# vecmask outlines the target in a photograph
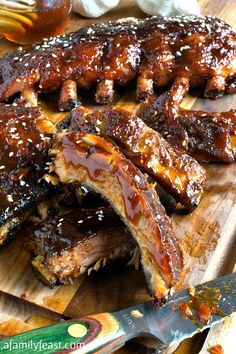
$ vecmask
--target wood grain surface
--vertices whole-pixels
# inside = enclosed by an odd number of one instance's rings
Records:
[[[0,327],[0,333],[6,336],[10,336],[44,326],[52,325],[60,321],[60,319],[63,317],[46,309],[39,308],[23,300],[18,299],[8,294],[0,293],[0,312],[1,316]]]
[[[62,286],[50,289],[40,283],[35,276],[29,264],[31,253],[19,237],[5,249],[0,251],[0,291],[28,301],[29,302],[62,314],[73,317],[105,311],[114,311],[148,299],[145,287],[145,283],[142,271],[136,271],[121,264],[113,265],[91,276],[76,280],[71,286]],[[179,288],[203,282],[224,273],[232,271],[236,258],[235,250],[236,242],[235,238],[236,230],[236,186],[235,182],[236,164],[229,165],[219,164],[206,165],[208,180],[203,198],[199,207],[192,214],[172,214],[172,221],[177,235],[181,242],[185,252],[185,266],[178,284]],[[201,0],[200,4],[203,15],[214,15],[226,20],[236,29],[236,0],[219,1],[213,0]],[[215,101],[197,97],[199,92],[194,92],[184,100],[183,106],[189,108],[193,106],[197,109],[216,111],[221,111],[236,107],[236,95],[229,95]],[[144,17],[143,13],[137,7],[134,0],[123,0],[119,7],[99,19],[101,21],[130,16]],[[132,111],[136,110],[135,90],[131,88],[128,92],[118,92],[115,96],[115,103],[119,106]],[[41,107],[51,118],[56,123],[66,115],[58,112],[55,100],[41,102]],[[67,32],[78,28],[94,21],[74,15]],[[125,349],[121,349],[120,353],[152,353],[151,349],[143,349],[138,343],[133,343]],[[1,56],[17,47],[1,38],[0,42]],[[8,310],[4,308],[5,295],[0,300],[0,324],[5,322]],[[177,352],[193,354],[192,345],[192,340],[187,340]],[[194,339],[196,348],[200,350],[205,336],[199,336]],[[83,104],[91,107],[97,107],[83,94]],[[23,235],[24,241],[28,235]],[[21,314],[18,320],[22,321]],[[18,317],[17,312],[13,316]]]

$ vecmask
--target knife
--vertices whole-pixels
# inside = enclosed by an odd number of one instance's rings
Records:
[[[79,354],[94,353],[104,354],[113,352],[123,345],[129,340],[136,337],[147,337],[156,339],[161,345],[166,346],[174,344],[192,336],[196,333],[205,329],[223,320],[223,318],[230,315],[236,311],[236,273],[233,273],[195,287],[175,293],[161,308],[158,308],[155,302],[151,301],[133,306],[129,308],[113,313],[102,313],[64,322],[54,325],[19,334],[15,336],[4,338],[0,340],[0,353],[8,353],[12,351],[16,354],[32,354],[36,352],[40,352],[44,354],[61,353],[75,353]]]

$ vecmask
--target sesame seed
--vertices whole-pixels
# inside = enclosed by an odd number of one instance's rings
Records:
[[[12,204],[13,200],[13,199],[12,195],[7,195],[7,199],[9,203],[10,201]]]
[[[136,181],[137,182],[139,183],[141,180],[141,179],[137,174],[134,178]]]
[[[14,127],[13,127],[11,128],[10,128],[9,132],[12,133],[13,133],[18,129]]]
[[[94,30],[91,28],[90,27],[87,31],[87,35],[88,34],[94,33]]]

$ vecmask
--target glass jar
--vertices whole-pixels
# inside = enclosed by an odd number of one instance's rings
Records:
[[[44,38],[58,35],[64,32],[68,24],[72,7],[72,4],[70,0],[30,0],[29,4],[34,5],[25,8],[16,6],[17,7],[7,5],[7,0],[0,1],[0,33],[6,38],[11,41],[22,44],[27,44],[35,42],[39,42]],[[22,3],[19,1],[15,1],[15,3]]]

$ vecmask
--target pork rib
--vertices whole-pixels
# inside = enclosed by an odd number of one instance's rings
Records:
[[[174,146],[183,150],[187,153],[195,158],[199,161],[212,162],[210,161],[221,162],[234,162],[236,158],[236,111],[232,110],[227,112],[218,113],[214,112],[207,112],[183,109],[180,105],[189,87],[189,82],[185,79],[179,79],[173,85],[170,91],[165,93],[158,97],[153,97],[140,105],[137,114],[146,124],[158,132]]]
[[[100,193],[107,199],[120,216],[131,232],[133,238],[137,241],[141,254],[141,261],[151,293],[158,299],[166,296],[170,287],[174,284],[182,267],[182,255],[173,232],[170,222],[157,196],[149,186],[145,177],[134,165],[121,154],[118,148],[101,137],[81,132],[64,132],[55,136],[55,141],[50,154],[54,160],[52,170],[62,183],[79,183],[84,184]]]
[[[69,34],[46,40],[38,45],[33,45],[31,49],[19,50],[5,56],[0,62],[0,102],[5,100],[18,92],[22,92],[26,89],[34,87],[37,91],[45,93],[61,89],[60,104],[60,109],[69,109],[78,104],[76,85],[80,89],[86,89],[97,83],[96,96],[97,103],[106,103],[112,101],[115,87],[119,85],[125,85],[133,79],[137,79],[137,94],[140,99],[144,99],[153,94],[153,88],[167,85],[179,78],[187,78],[192,86],[200,86],[205,85],[205,96],[213,98],[221,96],[226,92],[236,92],[236,36],[231,27],[223,21],[212,17],[178,16],[176,17],[154,17],[146,19],[123,19],[116,22],[98,23]]]
[[[3,245],[8,238],[15,233],[21,223],[25,220],[29,213],[31,206],[36,202],[44,198],[49,191],[49,185],[40,179],[44,176],[47,161],[49,161],[48,156],[48,150],[51,146],[51,135],[57,130],[50,121],[41,115],[40,111],[36,108],[24,108],[0,105],[0,198],[1,202],[0,209],[0,245]]]
[[[35,244],[35,251],[36,257],[32,260],[32,265],[43,282],[50,286],[60,284],[67,284],[73,281],[73,279],[92,270],[97,270],[109,262],[116,259],[122,258],[126,258],[137,265],[139,261],[139,254],[137,246],[127,229],[111,208],[107,207],[102,207],[95,209],[82,209],[78,208],[61,217],[57,216],[41,222],[31,229],[31,234]]]
[[[173,148],[168,142],[163,139],[159,133],[150,128],[139,118],[135,115],[127,111],[116,108],[106,108],[108,109],[93,112],[81,107],[72,111],[70,115],[62,123],[61,128],[65,127],[65,122],[67,122],[67,129],[72,130],[79,130],[103,136],[108,136],[115,141],[129,159],[136,165],[150,174],[179,202],[191,210],[199,204],[203,191],[204,182],[206,178],[205,170],[192,158],[177,148]]]

